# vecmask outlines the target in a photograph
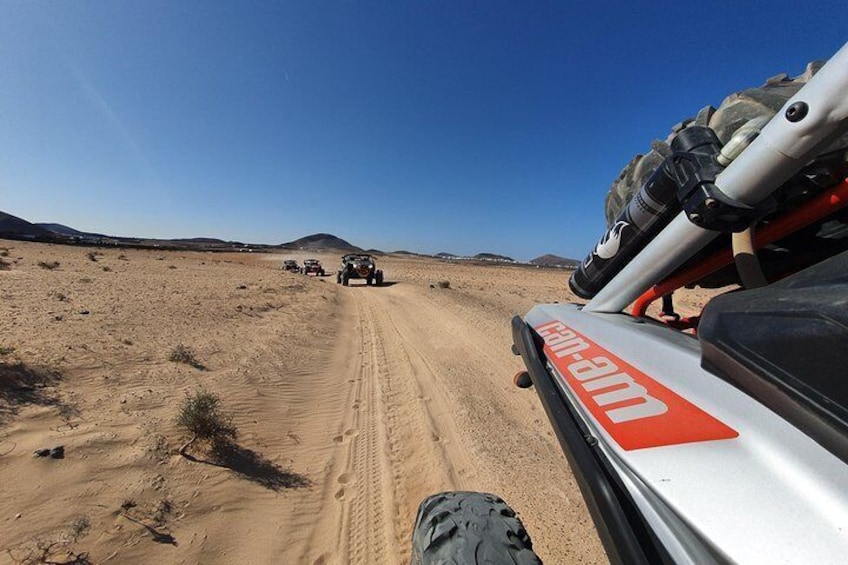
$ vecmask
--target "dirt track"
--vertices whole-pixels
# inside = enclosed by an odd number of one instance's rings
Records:
[[[438,491],[461,489],[497,492],[517,510],[533,538],[537,552],[549,563],[596,563],[606,559],[571,473],[534,391],[515,389],[510,379],[522,362],[511,354],[510,318],[539,302],[567,300],[564,272],[513,267],[475,266],[398,257],[381,260],[388,284],[377,289],[355,280],[345,289],[330,276],[319,279],[279,271],[280,257],[107,250],[90,261],[86,249],[7,242],[12,269],[0,272],[2,348],[11,349],[0,358],[0,549],[19,559],[38,541],[55,539],[82,515],[91,526],[71,549],[88,552],[93,561],[187,563],[400,563],[408,561],[410,530],[420,500]],[[183,394],[201,386],[219,395],[240,431],[236,456],[213,466],[197,451],[195,463],[176,453],[185,438],[174,422]],[[168,352],[177,342],[192,346],[203,370],[168,361]],[[34,459],[33,450],[59,444],[66,446],[65,460]],[[56,270],[39,269],[37,262],[59,260]],[[331,272],[339,255],[321,257]],[[451,281],[448,290],[435,285],[440,280]]]
[[[328,475],[323,490],[316,536],[308,538],[298,555],[299,562],[401,563],[408,560],[410,528],[418,504],[426,495],[445,490],[483,490],[499,493],[514,505],[535,537],[538,551],[552,562],[593,562],[602,554],[575,485],[534,394],[513,388],[510,377],[521,364],[509,351],[509,309],[462,292],[401,283],[381,288],[368,288],[355,281],[349,289],[341,289],[344,320],[337,329],[352,339],[340,348],[333,373],[344,375],[339,392],[323,386],[313,392],[326,400],[341,396],[347,400],[335,413],[317,416],[327,422],[340,449],[327,454]],[[303,425],[321,426],[318,418]]]

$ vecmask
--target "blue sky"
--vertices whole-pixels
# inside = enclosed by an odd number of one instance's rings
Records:
[[[546,252],[581,259],[603,232],[603,199],[611,182],[633,154],[647,150],[652,139],[665,137],[671,125],[735,90],[758,85],[781,70],[799,75],[808,60],[830,57],[847,39],[848,2],[743,2],[597,2],[424,0],[255,2],[108,1],[40,2],[0,0],[0,210],[34,221],[55,221],[82,230],[132,236],[217,238],[276,244],[317,232],[330,232],[365,248],[470,254],[487,251],[527,260]]]

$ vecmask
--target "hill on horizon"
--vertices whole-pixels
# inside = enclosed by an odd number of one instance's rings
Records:
[[[482,260],[492,261],[511,262],[516,262],[515,260],[507,256],[491,253],[487,253],[479,253],[473,256],[473,259]]]
[[[362,248],[355,246],[344,240],[331,234],[323,233],[309,235],[291,242],[281,244],[280,247],[284,249],[296,250],[300,249],[307,250],[320,250],[329,249],[340,250],[350,252],[364,252]]]
[[[44,228],[20,218],[4,212],[0,212],[0,234],[20,235],[24,236],[45,237],[52,235],[52,232]]]
[[[49,223],[37,222],[32,224],[34,225],[54,233],[70,236],[80,236],[85,233],[65,225],[57,223]]]
[[[545,254],[530,261],[529,263],[540,266],[545,267],[577,268],[580,264],[580,261],[575,259],[565,258],[551,254]]]

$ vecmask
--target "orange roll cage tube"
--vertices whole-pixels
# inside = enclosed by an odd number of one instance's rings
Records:
[[[804,205],[783,215],[755,232],[754,237],[754,248],[758,249],[803,228],[812,223],[848,205],[848,179],[838,185],[823,192]],[[640,296],[633,304],[631,315],[642,318],[652,302],[686,285],[694,282],[733,262],[732,250],[727,249],[720,251],[698,264],[657,284]]]

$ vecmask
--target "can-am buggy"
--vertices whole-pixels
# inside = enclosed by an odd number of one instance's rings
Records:
[[[375,284],[379,286],[383,284],[383,271],[376,268],[374,256],[366,254],[347,254],[342,257],[340,269],[337,274],[337,282],[348,287],[350,279],[365,279],[367,285]]]
[[[282,267],[283,271],[300,272],[300,267],[296,260],[284,260]]]
[[[581,489],[610,560],[617,563],[842,563],[848,554],[848,184],[848,44],[823,67],[814,63],[802,77],[777,76],[761,87],[730,96],[717,111],[709,107],[675,129],[668,144],[657,143],[651,153],[633,160],[614,184],[607,205],[609,230],[570,278],[570,288],[587,303],[539,305],[512,321],[514,348],[528,369],[515,377],[517,386],[535,387]],[[477,556],[489,551],[492,563],[538,563],[522,527],[503,502],[468,493],[442,493],[422,502],[413,534],[413,563],[481,562]],[[671,292],[692,284],[715,288],[733,283],[737,289],[712,298],[698,317],[681,318],[674,312]],[[648,305],[661,297],[664,303],[657,319],[646,317]]]
[[[305,275],[309,275],[311,273],[317,276],[324,276],[325,272],[321,262],[315,259],[305,259],[302,268],[301,266],[300,272]]]

